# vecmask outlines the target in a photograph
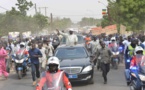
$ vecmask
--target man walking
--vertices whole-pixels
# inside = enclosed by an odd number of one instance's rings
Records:
[[[104,84],[107,84],[107,75],[110,70],[110,61],[111,63],[110,58],[111,54],[109,49],[106,47],[104,42],[102,42],[101,45],[102,48],[98,51],[98,55],[96,56],[100,56],[101,59],[100,60],[101,67],[102,73],[103,79],[104,77]]]

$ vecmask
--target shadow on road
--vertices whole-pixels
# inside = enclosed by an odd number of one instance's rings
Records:
[[[71,83],[73,87],[80,87],[90,85],[84,82],[74,82],[72,83]]]

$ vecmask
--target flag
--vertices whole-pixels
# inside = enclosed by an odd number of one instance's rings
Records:
[[[107,10],[106,9],[102,9],[102,15],[106,15],[107,14]]]

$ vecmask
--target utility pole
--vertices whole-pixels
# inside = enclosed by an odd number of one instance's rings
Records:
[[[45,16],[47,16],[47,8],[49,7],[44,7],[45,9]]]
[[[37,7],[35,2],[35,14],[37,14]]]
[[[51,31],[53,31],[53,14],[51,13],[50,15],[51,19],[50,23],[51,27]]]
[[[45,16],[47,16],[47,11],[48,7],[39,7],[39,13],[41,13],[41,9],[45,9]]]
[[[41,8],[39,6],[39,14],[41,14]]]
[[[107,9],[108,17],[110,21],[110,26],[112,24],[112,20],[110,14],[110,9],[107,5]]]

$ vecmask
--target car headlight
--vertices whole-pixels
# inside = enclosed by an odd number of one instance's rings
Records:
[[[145,81],[145,76],[140,74],[139,76],[142,81]]]
[[[119,52],[116,52],[116,55],[119,55]]]
[[[86,67],[85,67],[82,72],[87,72],[92,70],[93,69],[91,65],[90,65]]]
[[[18,61],[20,60],[15,60],[16,63],[20,62]]]
[[[22,60],[15,60],[16,63],[23,63],[24,59],[20,59]]]
[[[22,59],[18,62],[21,63],[25,62],[24,61],[24,59]]]
[[[113,55],[116,55],[114,54],[116,53],[112,52]]]

